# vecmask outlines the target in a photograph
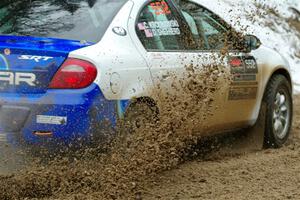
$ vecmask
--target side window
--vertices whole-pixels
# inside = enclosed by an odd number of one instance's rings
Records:
[[[174,15],[173,11],[165,0],[157,0],[151,2],[143,9],[138,18],[138,21],[136,27],[136,31],[139,38],[144,46],[148,50],[179,50],[184,48],[181,41],[182,32],[179,23]]]
[[[222,20],[217,16],[204,8],[194,3],[192,3],[186,0],[182,0],[178,2],[181,11],[184,17],[187,22],[195,40],[197,44],[197,49],[202,50],[220,50],[224,48],[226,44],[227,38],[230,28],[226,27],[225,23],[221,23]]]

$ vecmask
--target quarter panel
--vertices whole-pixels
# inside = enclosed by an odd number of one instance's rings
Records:
[[[135,97],[146,96],[153,85],[152,82],[149,68],[144,59],[139,52],[133,42],[130,36],[132,32],[132,25],[128,25],[128,20],[132,22],[130,16],[132,9],[134,5],[132,1],[128,1],[120,11],[109,27],[102,40],[98,44],[70,53],[71,57],[79,58],[88,60],[97,66],[98,71],[98,75],[95,81],[95,83],[99,85],[105,97],[110,100],[130,99]],[[125,30],[127,34],[125,36],[119,35],[113,32],[113,27],[119,27]]]

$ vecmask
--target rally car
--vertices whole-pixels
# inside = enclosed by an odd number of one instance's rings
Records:
[[[168,83],[168,73],[181,73],[184,68],[191,63],[199,65],[209,64],[206,58],[222,56],[226,61],[224,65],[232,74],[232,80],[223,83],[221,90],[215,92],[218,108],[206,123],[208,128],[213,127],[218,132],[247,128],[255,125],[263,103],[267,105],[265,119],[265,145],[279,148],[287,141],[292,123],[292,83],[288,62],[278,53],[261,45],[259,39],[252,35],[241,36],[231,25],[236,22],[223,20],[215,11],[219,5],[210,6],[206,0],[99,0],[92,1],[78,0],[61,1],[46,0],[4,2],[0,11],[0,52],[0,123],[2,139],[11,140],[17,137],[28,143],[38,145],[46,141],[61,141],[67,144],[83,139],[89,139],[101,133],[101,129],[108,124],[115,127],[117,120],[124,118],[136,103],[151,107],[155,106],[157,99],[150,93],[157,84],[163,85]],[[227,44],[227,54],[221,53]]]

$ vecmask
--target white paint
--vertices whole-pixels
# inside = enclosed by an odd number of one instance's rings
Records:
[[[35,121],[39,124],[44,124],[61,125],[66,125],[67,123],[67,117],[53,116],[41,115],[37,115],[36,118],[37,120]]]
[[[214,56],[212,52],[147,52],[140,41],[136,33],[136,20],[141,9],[145,2],[144,0],[133,0],[127,2],[114,19],[101,41],[95,45],[80,49],[70,53],[70,57],[82,59],[89,61],[97,67],[99,73],[94,83],[98,84],[106,99],[113,100],[131,99],[135,97],[151,96],[151,92],[157,83],[162,83],[168,88],[168,78],[170,73],[178,77],[184,76],[183,72],[185,66],[190,64],[192,61],[197,64],[203,65],[211,63],[210,56]],[[249,25],[262,40],[263,43],[270,48],[262,46],[258,50],[251,52],[257,60],[259,67],[258,79],[259,81],[257,98],[255,100],[232,102],[228,101],[229,86],[225,85],[219,93],[217,102],[220,102],[220,113],[213,115],[219,117],[212,123],[225,123],[229,124],[248,123],[247,125],[253,125],[257,119],[263,94],[268,81],[272,73],[279,68],[286,68],[289,72],[289,65],[286,59],[272,49],[278,49],[276,41],[280,43],[279,47],[285,49],[281,52],[286,55],[288,48],[284,48],[290,35],[287,35],[285,39],[278,33],[274,39],[267,37],[270,30],[259,27],[256,23],[252,23],[243,18],[243,16],[238,9],[247,5],[248,0],[245,0],[246,4],[233,0],[217,0],[213,1],[201,0],[193,0],[199,3],[206,6],[211,10],[218,14],[238,30],[242,30],[242,28],[235,24],[234,18],[242,17],[241,22],[244,25]],[[124,27],[129,33],[125,36],[120,36],[112,32],[113,27]],[[233,1],[238,5],[239,3],[243,6],[236,7],[237,11],[229,11],[236,8],[231,6],[229,1]],[[228,113],[232,113],[234,111],[235,115],[228,117]],[[248,33],[254,33],[249,28]],[[117,83],[112,87],[111,82]],[[111,76],[118,73],[117,77]]]

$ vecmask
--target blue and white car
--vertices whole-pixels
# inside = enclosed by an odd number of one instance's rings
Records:
[[[96,134],[101,134],[101,129],[106,125],[115,126],[117,120],[123,118],[135,99],[134,103],[155,105],[157,100],[150,93],[157,84],[167,84],[168,74],[174,73],[180,76],[185,67],[192,62],[198,65],[208,65],[211,61],[207,58],[220,56],[226,40],[224,36],[235,31],[233,27],[234,22],[221,18],[220,5],[215,3],[210,4],[207,0],[73,0],[66,1],[45,0],[5,2],[0,9],[0,122],[1,132],[5,139],[13,140],[17,137],[28,143],[37,145],[50,141],[60,141],[66,144],[75,142],[79,139],[89,139]],[[245,39],[245,48],[230,47],[225,59],[229,61],[224,66],[233,76],[232,81],[224,82],[221,90],[216,92],[215,103],[219,108],[206,122],[208,128],[214,129],[216,133],[226,131],[247,128],[256,124],[263,102],[267,104],[265,122],[265,145],[279,147],[287,141],[292,123],[292,82],[288,63],[280,54],[261,45],[257,37],[247,35]],[[232,33],[232,43],[238,40]]]

